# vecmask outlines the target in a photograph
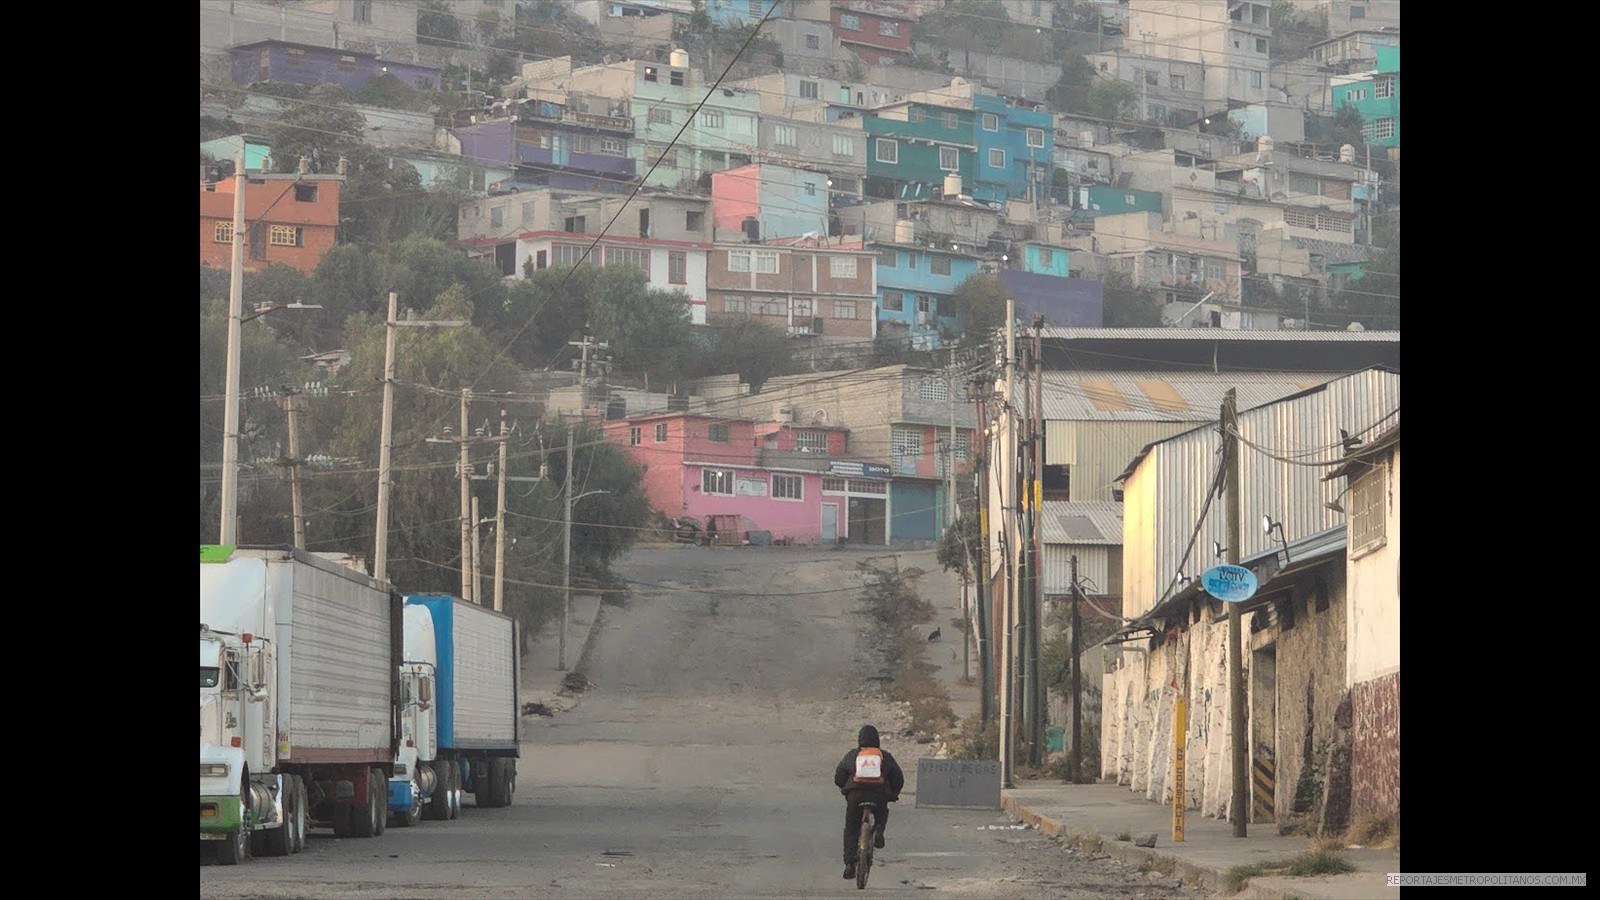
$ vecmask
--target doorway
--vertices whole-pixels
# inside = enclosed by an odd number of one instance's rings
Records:
[[[838,537],[838,504],[821,504],[821,543],[832,545],[837,543]]]
[[[1271,824],[1276,821],[1275,792],[1276,692],[1276,649],[1274,643],[1253,652],[1249,674],[1251,681],[1250,702],[1252,803],[1250,822]]]

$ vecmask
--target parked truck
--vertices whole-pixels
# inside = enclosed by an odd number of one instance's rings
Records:
[[[512,804],[520,745],[519,683],[520,679],[519,631],[516,619],[449,595],[406,595],[404,613],[404,656],[400,671],[402,705],[400,746],[388,790],[389,808],[397,825],[414,825],[423,818],[452,820],[460,815],[463,793],[473,792],[478,807],[503,807]]]
[[[218,863],[238,864],[251,855],[280,856],[302,851],[310,825],[330,825],[340,837],[370,837],[383,833],[387,821],[386,782],[393,765],[399,736],[399,669],[402,657],[402,598],[382,582],[326,556],[289,547],[201,545],[200,580],[200,840],[215,843]]]

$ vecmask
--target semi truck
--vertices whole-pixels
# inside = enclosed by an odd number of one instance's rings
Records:
[[[512,804],[520,745],[519,683],[520,679],[519,633],[516,619],[451,595],[418,595],[404,597],[404,657],[399,671],[402,698],[401,739],[388,789],[389,810],[398,826],[414,825],[423,818],[449,820],[461,815],[463,794],[473,792],[477,807],[503,807]]]
[[[336,557],[283,546],[200,546],[200,840],[215,846],[218,863],[236,865],[253,855],[280,856],[303,851],[311,825],[330,825],[337,837],[371,837],[384,833],[388,817],[386,785],[399,741],[399,676],[403,646],[401,595]]]

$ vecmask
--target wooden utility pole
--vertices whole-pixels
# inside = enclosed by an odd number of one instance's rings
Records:
[[[567,429],[567,448],[565,464],[564,517],[563,613],[558,644],[558,669],[566,670],[566,634],[570,618],[571,598],[571,576],[572,480],[574,449],[574,430],[569,422]]]
[[[1250,806],[1250,790],[1248,756],[1248,741],[1242,657],[1242,615],[1240,603],[1230,602],[1228,618],[1228,661],[1232,779],[1231,819],[1234,837],[1246,837]],[[1221,413],[1223,456],[1225,476],[1227,547],[1228,562],[1234,566],[1239,564],[1241,539],[1240,514],[1240,480],[1237,423],[1236,390],[1231,387],[1225,395]]]
[[[461,391],[460,410],[459,454],[458,468],[460,484],[460,532],[461,590],[462,598],[471,602],[475,600],[472,590],[472,521],[470,473],[469,417],[470,390],[464,387]]]
[[[1079,588],[1077,572],[1077,558],[1074,554],[1069,561],[1070,598],[1071,610],[1070,633],[1070,648],[1071,744],[1068,750],[1069,765],[1068,769],[1070,782],[1076,784],[1083,782],[1080,771],[1081,759],[1081,685],[1080,658],[1081,648],[1080,633]]]
[[[288,431],[288,465],[290,473],[294,542],[295,548],[306,549],[306,538],[300,474],[301,459],[299,451],[297,406],[295,398],[300,392],[285,385],[282,390],[285,405]]]
[[[507,423],[506,412],[503,408],[500,412],[500,424],[498,440],[499,450],[497,473],[497,503],[495,521],[495,576],[493,602],[493,608],[498,612],[504,612],[503,594],[504,584],[504,562],[506,545],[505,536],[505,518],[509,429]]]

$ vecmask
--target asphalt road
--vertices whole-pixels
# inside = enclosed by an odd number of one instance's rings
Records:
[[[605,607],[603,629],[585,667],[593,686],[573,707],[550,718],[530,718],[513,806],[476,810],[469,795],[461,819],[390,830],[380,838],[338,840],[319,828],[302,854],[230,867],[201,866],[201,898],[827,897],[861,895],[841,874],[843,801],[832,783],[832,770],[866,721],[877,725],[909,776],[907,789],[890,814],[887,849],[879,851],[867,892],[915,896],[1188,897],[1194,893],[1103,859],[1088,859],[992,810],[915,808],[915,766],[931,747],[894,733],[905,725],[904,713],[878,698],[856,564],[872,555],[864,550],[670,547],[637,548],[622,566],[636,593],[625,607]],[[931,552],[902,555],[901,564],[936,569]]]

